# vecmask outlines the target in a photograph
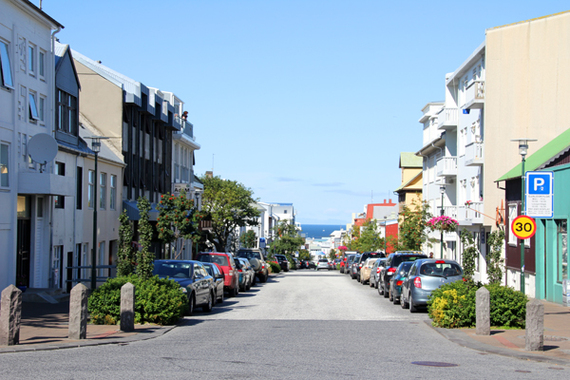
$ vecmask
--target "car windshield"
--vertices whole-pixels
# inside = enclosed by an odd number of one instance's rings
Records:
[[[413,262],[403,262],[399,267],[399,272],[398,272],[400,276],[405,276],[413,264]]]
[[[460,266],[455,263],[434,263],[432,262],[423,264],[420,269],[420,274],[423,275],[439,277],[445,277],[458,276],[462,275],[462,271]]]
[[[229,266],[228,261],[226,256],[218,255],[200,255],[199,260],[203,262],[217,263],[218,264],[222,266]]]
[[[259,252],[249,251],[238,251],[238,252],[237,256],[240,257],[250,259],[260,259],[261,257],[261,256]]]
[[[193,269],[192,263],[176,262],[155,262],[154,264],[153,275],[157,275],[160,277],[183,278],[192,278]]]

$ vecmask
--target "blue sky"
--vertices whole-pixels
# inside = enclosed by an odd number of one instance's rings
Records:
[[[199,175],[212,168],[215,175],[240,182],[254,191],[254,197],[266,202],[294,203],[298,223],[349,224],[353,212],[362,212],[367,203],[398,199],[393,192],[400,184],[399,153],[406,151],[418,152],[422,145],[421,110],[426,103],[444,99],[444,74],[453,71],[485,40],[485,29],[569,10],[568,1],[440,1],[304,0],[166,0],[160,2],[145,0],[81,1],[43,0],[43,10],[66,27],[58,35],[59,39],[81,53],[146,85],[173,92],[184,101],[201,149],[197,151],[195,171]]]

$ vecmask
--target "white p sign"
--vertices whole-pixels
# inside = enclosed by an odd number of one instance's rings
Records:
[[[534,192],[539,192],[545,189],[544,188],[545,181],[544,177],[537,177],[533,179],[534,181],[533,186]]]

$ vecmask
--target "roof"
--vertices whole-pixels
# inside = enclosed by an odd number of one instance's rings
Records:
[[[50,16],[41,9],[39,8],[29,0],[22,0],[22,3],[26,5],[32,9],[32,10],[40,15],[52,23],[55,27],[64,28],[64,26]]]
[[[419,156],[418,156],[413,152],[404,152],[400,153],[400,163],[399,167],[402,168],[404,167],[409,168],[423,168],[423,158]]]
[[[570,13],[570,11],[564,11],[562,12],[556,13],[539,17],[526,20],[520,21],[513,23],[494,27],[486,29],[486,31],[491,31],[493,30],[502,28],[516,25],[520,24],[529,23],[535,21],[552,17],[562,15],[568,13]]]
[[[417,179],[422,177],[423,173],[423,171],[422,171],[412,178],[407,182],[403,184],[394,191],[397,192],[403,190],[411,184],[418,180]]]
[[[525,171],[532,171],[544,168],[551,160],[556,158],[568,151],[570,148],[570,129],[568,129],[550,141],[525,160]],[[521,177],[522,171],[522,162],[521,162],[494,182],[498,182]]]

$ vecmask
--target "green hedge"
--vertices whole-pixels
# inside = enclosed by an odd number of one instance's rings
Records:
[[[443,286],[433,291],[428,301],[428,314],[435,326],[447,328],[474,327],[476,323],[475,305],[476,297],[476,292],[482,285],[461,281],[457,281]],[[498,327],[524,328],[525,324],[527,296],[509,287],[494,284],[484,286],[490,291],[490,312],[491,326]]]
[[[274,273],[279,273],[281,271],[281,267],[278,263],[270,261],[271,262],[268,262],[271,268],[271,272]]]
[[[109,279],[92,293],[88,300],[88,307],[92,324],[118,324],[120,319],[120,299],[121,287],[128,282],[135,286],[135,323],[139,324],[148,323],[153,323],[161,325],[171,325],[176,323],[188,309],[188,298],[180,289],[180,285],[173,280],[161,279],[156,276],[152,277],[145,281],[134,275]]]

